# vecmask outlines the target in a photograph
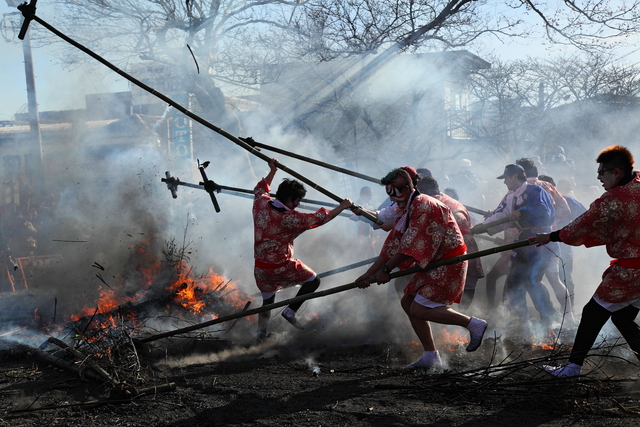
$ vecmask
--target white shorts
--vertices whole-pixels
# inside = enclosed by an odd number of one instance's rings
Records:
[[[417,294],[414,299],[414,303],[415,302],[419,304],[428,308],[435,308],[440,307],[445,305],[441,303],[437,303],[427,299],[421,295]]]
[[[275,295],[277,291],[273,291],[271,292],[261,292],[261,293],[263,300],[269,299],[270,298],[274,295]],[[315,280],[317,276],[318,275],[314,273],[311,277],[304,281],[303,283],[306,283]],[[295,287],[299,287],[301,285],[295,285]]]
[[[593,296],[593,299],[600,305],[604,308],[611,312],[614,312],[625,308],[630,305],[634,306],[636,308],[640,309],[640,299],[637,299],[629,301],[618,303],[610,303],[599,300],[597,297]]]

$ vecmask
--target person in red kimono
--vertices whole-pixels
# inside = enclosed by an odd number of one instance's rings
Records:
[[[478,252],[479,248],[477,243],[473,235],[470,230],[472,226],[470,214],[463,204],[456,200],[440,192],[438,182],[432,177],[423,177],[418,182],[417,187],[420,192],[436,199],[445,204],[452,212],[464,239],[468,253]],[[478,279],[484,277],[484,272],[480,258],[476,258],[468,261],[468,265],[463,296],[459,308],[463,310],[467,309],[473,301],[475,293],[476,286]]]
[[[633,170],[634,162],[633,157],[627,148],[617,145],[606,148],[600,152],[596,160],[599,165],[597,176],[606,192],[592,203],[587,211],[559,230],[549,233],[538,234],[530,239],[539,246],[552,242],[561,242],[574,246],[584,245],[588,247],[606,245],[607,253],[614,259],[602,275],[602,280],[591,299],[584,307],[573,347],[567,365],[559,367],[545,366],[546,371],[557,377],[574,377],[580,375],[586,357],[606,322],[611,319],[635,354],[640,360],[640,327],[634,321],[640,310],[640,173]]]
[[[257,286],[262,294],[263,306],[275,303],[275,294],[280,289],[302,284],[296,297],[314,292],[320,286],[320,280],[314,271],[299,260],[294,258],[293,240],[307,230],[318,227],[328,222],[353,204],[350,199],[345,199],[336,207],[330,211],[323,207],[314,213],[302,213],[295,210],[306,193],[304,186],[297,180],[284,179],[277,189],[275,201],[269,195],[272,182],[277,170],[274,159],[269,163],[270,173],[258,183],[254,189],[253,219],[254,223],[254,256],[255,260],[254,273]],[[302,303],[292,303],[282,312],[282,316],[297,329],[304,329],[303,325],[296,319],[296,313]],[[266,338],[270,312],[259,313],[258,329],[258,342]]]
[[[421,194],[416,190],[409,174],[400,167],[391,171],[381,181],[391,199],[405,212],[390,232],[377,259],[367,272],[356,280],[363,289],[370,285],[365,279],[375,276],[377,283],[389,283],[391,270],[416,263],[423,268],[432,261],[463,255],[467,252],[463,237],[449,208],[435,199]],[[467,265],[466,261],[415,273],[405,288],[401,304],[424,350],[422,358],[406,367],[410,369],[421,368],[439,368],[442,363],[434,342],[430,322],[465,327],[471,332],[467,351],[475,351],[480,345],[487,326],[486,321],[454,311],[449,306],[460,301],[463,294]]]

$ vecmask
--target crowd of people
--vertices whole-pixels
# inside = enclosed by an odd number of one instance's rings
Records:
[[[303,232],[327,223],[345,209],[351,209],[356,220],[364,212],[377,218],[382,225],[358,220],[357,237],[370,254],[373,229],[381,229],[387,233],[377,258],[365,273],[355,279],[359,287],[366,288],[372,282],[389,283],[391,273],[479,251],[477,238],[486,233],[491,236],[504,233],[500,243],[523,242],[527,244],[503,253],[486,273],[480,258],[443,265],[396,278],[394,289],[401,295],[400,304],[424,350],[423,356],[406,368],[439,368],[442,363],[431,328],[431,323],[459,326],[469,331],[468,351],[473,352],[481,345],[488,321],[465,313],[473,306],[478,280],[484,276],[488,307],[504,306],[514,326],[524,331],[533,323],[549,331],[559,324],[578,329],[568,366],[545,367],[550,374],[563,377],[577,376],[604,323],[610,318],[637,356],[640,351],[640,329],[634,320],[640,309],[640,220],[640,175],[633,170],[633,157],[626,147],[612,146],[602,151],[596,159],[598,178],[605,191],[587,208],[575,198],[572,189],[572,164],[559,146],[549,170],[557,170],[560,177],[557,186],[553,176],[538,173],[542,166],[538,158],[521,158],[505,166],[498,178],[506,186],[506,193],[496,207],[479,220],[460,202],[460,193],[481,203],[485,202],[478,188],[480,181],[471,171],[471,161],[463,160],[459,173],[444,178],[448,187],[443,191],[428,169],[406,166],[392,170],[381,180],[389,199],[375,210],[371,204],[372,188],[363,187],[356,205],[347,198],[331,211],[321,209],[314,213],[303,214],[294,210],[305,193],[302,185],[293,180],[283,180],[273,201],[267,194],[277,169],[272,160],[270,173],[255,187],[254,216],[255,238],[255,277],[265,305],[273,304],[277,290],[302,283],[298,296],[314,292],[321,284],[314,271],[293,257],[293,240]],[[604,246],[614,258],[594,296],[583,309],[579,324],[574,315],[573,246]],[[296,316],[301,304],[292,304],[283,311],[282,316],[295,327],[304,328],[304,322]],[[260,315],[258,340],[267,337],[268,311]],[[497,279],[506,275],[502,296],[497,296]],[[532,320],[526,298],[531,300],[538,317]],[[288,189],[295,183],[300,186],[295,191]]]

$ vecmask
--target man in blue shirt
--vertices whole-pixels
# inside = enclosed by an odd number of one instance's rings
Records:
[[[521,230],[517,240],[522,240],[534,236],[542,230],[552,231],[551,227],[555,220],[555,212],[552,199],[541,186],[528,184],[524,170],[520,165],[510,164],[505,167],[504,173],[496,179],[502,179],[509,191],[501,203],[485,221],[470,229],[474,235],[486,232],[492,235],[515,225]],[[548,290],[541,282],[545,270],[554,255],[547,250],[541,251],[535,247],[529,246],[514,250],[511,259],[511,267],[505,283],[505,293],[504,298],[517,318],[524,319],[528,318],[528,313],[526,295],[528,293],[543,323],[550,327],[558,315],[552,304]],[[488,224],[500,220],[508,220],[498,225],[487,227]]]

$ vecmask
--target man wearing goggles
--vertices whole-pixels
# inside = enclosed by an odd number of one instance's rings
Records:
[[[429,262],[461,255],[466,253],[466,247],[461,233],[449,208],[433,198],[422,194],[414,188],[413,182],[406,170],[399,168],[393,170],[381,180],[389,196],[404,212],[388,235],[378,259],[365,273],[356,280],[362,288],[370,286],[364,279],[374,276],[379,284],[390,282],[390,271],[397,267],[404,269],[416,263],[422,267],[426,266]],[[407,366],[408,369],[425,368],[440,368],[442,363],[431,332],[430,322],[466,327],[470,332],[470,341],[466,351],[475,351],[480,345],[487,326],[486,321],[465,315],[452,310],[449,305],[460,302],[463,293],[467,266],[467,261],[416,273],[405,288],[401,303],[424,350],[423,358]]]

